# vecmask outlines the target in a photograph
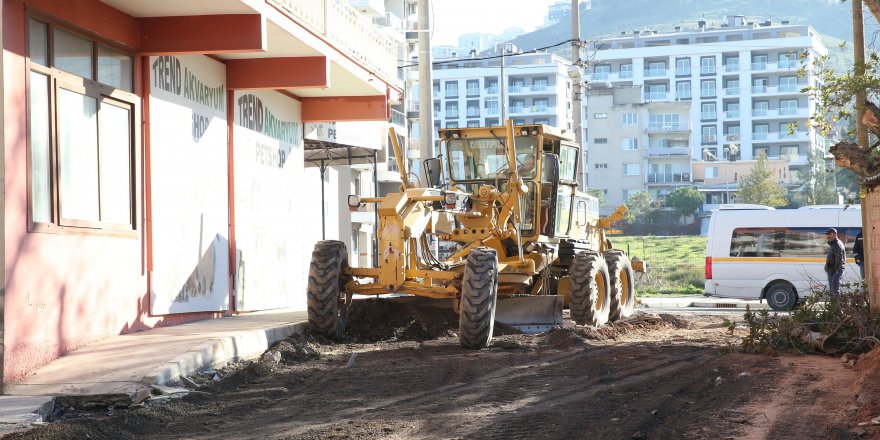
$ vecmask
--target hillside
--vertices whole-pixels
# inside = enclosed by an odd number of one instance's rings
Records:
[[[711,25],[718,26],[727,15],[738,14],[745,15],[749,21],[762,22],[770,19],[775,23],[786,20],[793,24],[809,24],[823,36],[834,63],[842,67],[852,58],[850,44],[843,49],[837,48],[841,40],[850,41],[852,36],[851,8],[849,3],[840,4],[838,0],[715,0],[710,2],[703,0],[592,0],[592,9],[581,13],[581,38],[589,39],[620,34],[619,32],[648,29],[659,31],[672,31],[675,25],[686,29],[694,29],[698,20],[705,19]],[[552,45],[571,38],[571,22],[565,21],[555,25],[522,35],[511,42],[525,50]],[[566,45],[558,48],[559,52],[567,56],[570,48]],[[866,13],[866,19],[871,21],[870,14]]]

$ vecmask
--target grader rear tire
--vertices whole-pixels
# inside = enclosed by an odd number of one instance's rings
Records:
[[[494,249],[479,247],[471,250],[468,255],[463,279],[459,315],[459,335],[460,343],[463,347],[471,349],[478,349],[487,347],[491,341],[494,323],[497,300],[498,274],[498,265],[497,254]]]
[[[570,296],[570,310],[572,319],[579,325],[603,326],[608,320],[610,311],[609,280],[608,267],[604,258],[600,254],[589,252],[582,252],[577,254],[570,267],[569,274],[571,279]]]
[[[634,310],[635,299],[634,280],[633,271],[630,260],[627,255],[619,251],[609,251],[604,255],[608,268],[610,289],[611,295],[609,320],[614,321],[631,316]]]
[[[343,273],[348,264],[346,247],[344,242],[328,240],[318,242],[315,246],[312,256],[307,287],[307,304],[309,328],[312,333],[334,339],[341,338],[346,324],[348,308],[344,301],[344,295],[343,288],[346,280]]]

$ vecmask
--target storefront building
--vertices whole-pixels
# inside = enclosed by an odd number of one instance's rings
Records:
[[[396,50],[391,42],[344,3],[332,0],[198,0],[182,2],[146,2],[138,0],[2,0],[3,186],[2,383],[11,383],[69,351],[108,336],[244,312],[281,308],[305,310],[305,286],[311,249],[320,236],[318,202],[304,165],[304,124],[312,122],[389,121],[389,106],[399,101],[401,87],[395,74]]]

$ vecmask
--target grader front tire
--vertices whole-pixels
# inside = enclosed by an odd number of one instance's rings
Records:
[[[307,288],[307,303],[309,328],[312,333],[334,339],[341,338],[346,324],[348,307],[343,303],[344,297],[343,289],[345,280],[343,273],[344,269],[347,265],[347,253],[345,244],[340,241],[327,240],[318,242],[314,249],[310,266]]]
[[[634,278],[633,271],[630,260],[626,254],[618,251],[610,251],[605,253],[605,257],[609,273],[609,280],[611,296],[609,320],[614,321],[631,316],[634,310],[635,300]]]
[[[487,347],[491,341],[493,330],[497,300],[498,273],[498,263],[496,250],[480,247],[470,251],[468,255],[463,279],[459,315],[459,335],[460,343],[463,347],[471,349],[478,349]]]
[[[569,274],[571,279],[570,298],[570,310],[572,319],[579,325],[603,326],[608,320],[610,311],[609,280],[608,267],[602,255],[590,252],[582,252],[577,254],[570,267]]]

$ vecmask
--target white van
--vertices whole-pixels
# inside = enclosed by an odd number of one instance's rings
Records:
[[[861,212],[858,206],[827,206],[823,205],[792,209],[766,210],[720,210],[713,213],[709,223],[706,251],[705,292],[708,296],[749,299],[765,299],[773,310],[789,310],[814,289],[827,288],[827,276],[823,270],[828,247],[824,232],[829,228],[835,227],[847,253],[847,260],[841,284],[860,281],[859,270],[851,255],[856,236],[861,230]]]

